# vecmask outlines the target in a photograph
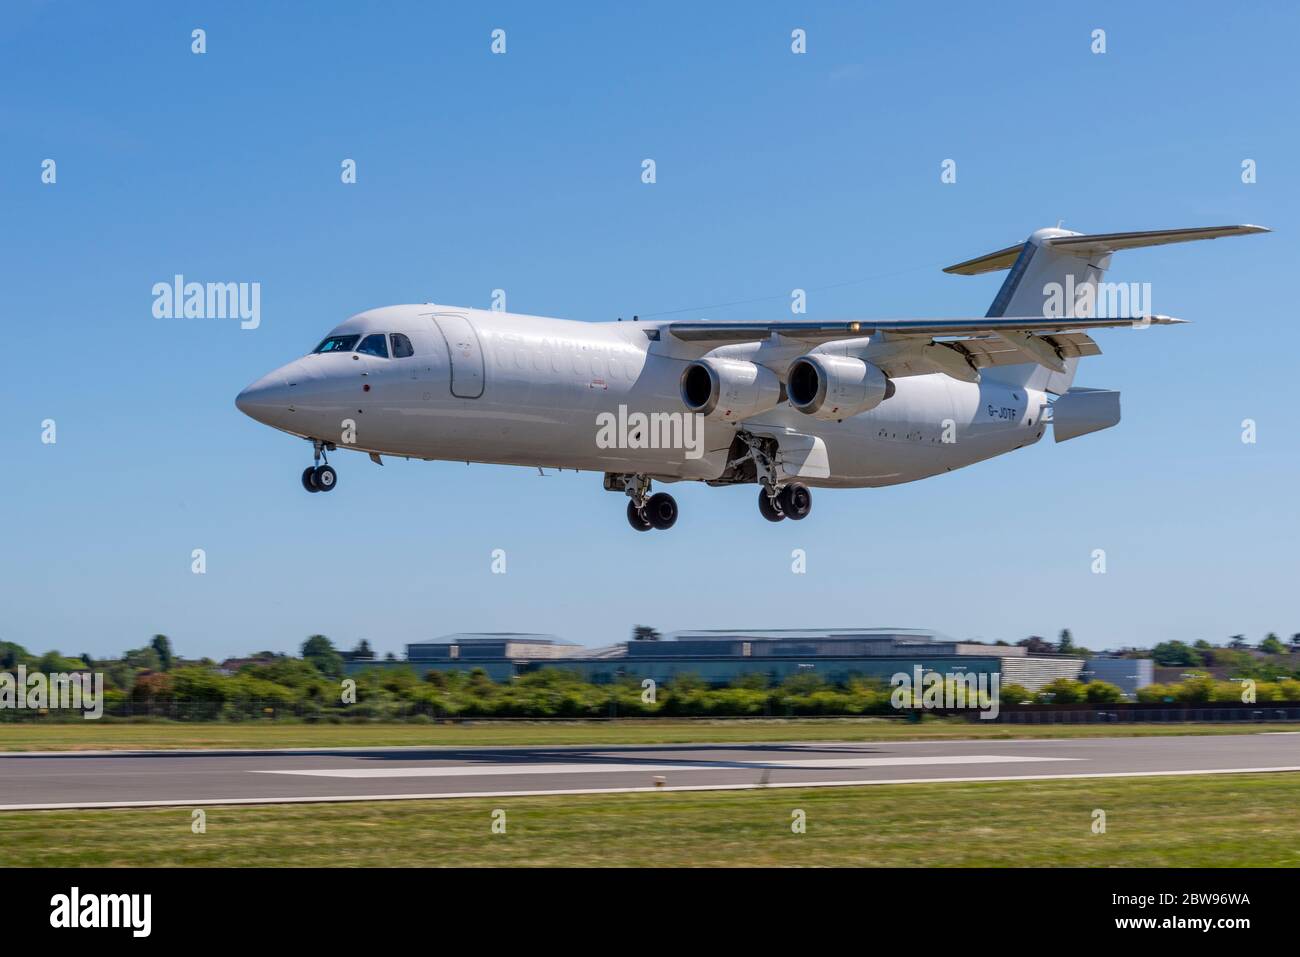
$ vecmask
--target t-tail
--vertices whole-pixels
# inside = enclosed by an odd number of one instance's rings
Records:
[[[1151,316],[1149,286],[1142,284],[1112,284],[1103,282],[1113,251],[1265,232],[1265,227],[1250,225],[1223,226],[1096,234],[1083,234],[1059,228],[1046,228],[1035,231],[1026,241],[946,268],[947,274],[974,275],[1005,269],[1009,270],[986,315],[990,317],[1017,316],[1070,317]],[[988,369],[986,375],[1004,383],[1039,389],[1059,395],[1071,390],[1079,358],[1101,351],[1084,335],[1085,343],[1075,343],[1061,352],[1064,371],[1055,371],[1035,362]]]

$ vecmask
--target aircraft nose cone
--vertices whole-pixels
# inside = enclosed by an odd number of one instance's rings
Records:
[[[290,403],[290,389],[283,375],[277,371],[261,378],[249,385],[238,394],[235,400],[236,407],[242,412],[257,421],[273,425],[289,411]]]

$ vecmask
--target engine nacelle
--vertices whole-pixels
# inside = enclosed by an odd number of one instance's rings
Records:
[[[853,416],[871,409],[894,393],[893,384],[880,369],[860,359],[816,353],[809,353],[794,361],[788,371],[787,386],[790,403],[801,412],[822,420],[837,420]]]
[[[690,363],[683,372],[680,381],[681,398],[688,410],[716,420],[737,421],[773,408],[782,400],[782,389],[779,377],[767,368],[745,360],[707,357]]]

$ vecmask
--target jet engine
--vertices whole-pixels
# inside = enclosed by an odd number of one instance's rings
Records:
[[[689,411],[724,421],[738,421],[773,408],[782,400],[782,385],[777,375],[765,367],[744,360],[708,357],[691,362],[685,369],[680,380],[681,399]]]
[[[787,385],[790,403],[799,411],[822,420],[839,420],[870,410],[894,393],[893,383],[875,366],[855,358],[814,353],[809,353],[794,361],[788,370]]]

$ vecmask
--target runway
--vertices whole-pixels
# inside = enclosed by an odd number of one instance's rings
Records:
[[[782,744],[475,748],[405,747],[308,750],[0,753],[0,810],[259,804],[700,790],[851,786],[938,782],[959,782],[1300,771],[1300,734],[1263,733],[1246,735],[913,742],[786,743]]]

